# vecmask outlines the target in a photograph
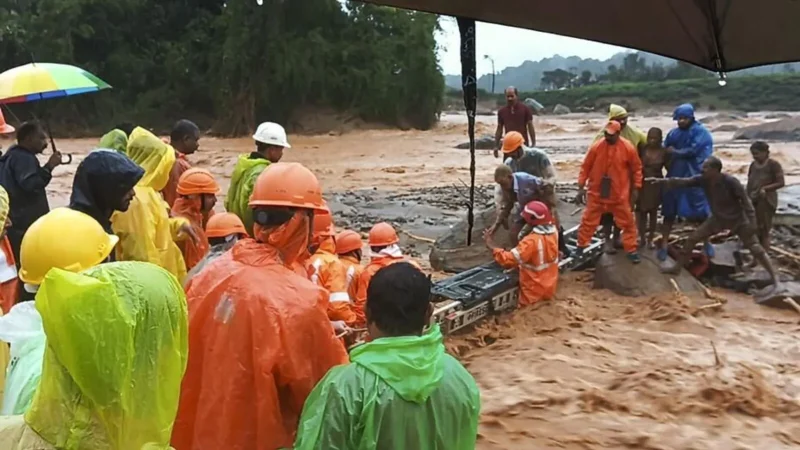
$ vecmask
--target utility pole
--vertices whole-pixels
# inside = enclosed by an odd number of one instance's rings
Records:
[[[491,62],[492,68],[492,74],[491,93],[494,94],[495,92],[495,78],[496,74],[495,67],[495,62],[493,58],[492,58],[488,55],[484,55],[484,59],[488,60]]]

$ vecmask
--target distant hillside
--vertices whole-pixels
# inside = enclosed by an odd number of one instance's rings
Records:
[[[711,78],[688,80],[670,80],[658,82],[620,83],[588,86],[579,88],[541,92],[520,93],[521,98],[534,97],[550,110],[557,104],[562,104],[574,110],[605,110],[609,103],[617,103],[626,105],[632,110],[647,108],[651,106],[673,107],[681,103],[690,102],[705,109],[720,109],[750,111],[800,111],[800,74],[782,74],[757,76],[753,75],[731,78],[726,87],[721,87]],[[495,94],[496,102],[501,105],[504,101],[501,94]]]
[[[587,70],[595,76],[605,74],[609,65],[621,66],[625,57],[630,52],[621,52],[605,60],[591,59],[584,59],[576,56],[566,57],[558,55],[537,61],[525,61],[521,66],[505,68],[496,75],[495,86],[496,93],[501,92],[504,87],[511,85],[515,86],[521,91],[532,91],[540,89],[540,82],[544,72],[559,69],[570,71],[577,74]],[[800,63],[794,63],[760,67],[736,72],[731,76],[772,74],[796,71],[800,73]],[[656,63],[669,67],[676,64],[675,60],[643,52],[638,52],[639,56],[645,60],[649,66]],[[446,86],[456,89],[461,89],[461,75],[445,75]],[[479,77],[478,87],[487,91],[491,91],[491,74]]]

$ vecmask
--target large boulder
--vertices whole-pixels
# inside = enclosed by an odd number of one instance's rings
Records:
[[[734,139],[745,140],[768,140],[791,141],[800,141],[800,118],[789,118],[785,119],[762,124],[750,126],[739,129],[734,135]]]
[[[560,115],[570,114],[571,110],[567,107],[561,104],[558,104],[554,107],[553,114]]]
[[[635,297],[655,295],[660,293],[671,292],[674,288],[670,280],[674,279],[683,293],[702,292],[702,284],[684,269],[678,275],[662,274],[660,270],[660,264],[655,255],[655,251],[646,251],[640,252],[642,261],[639,265],[629,262],[624,252],[621,251],[614,255],[604,254],[598,261],[595,267],[594,289],[607,289],[619,295]],[[673,264],[675,261],[669,260],[663,264]]]
[[[527,98],[524,100],[524,104],[528,106],[533,112],[537,114],[541,113],[544,110],[544,106],[533,98]]]
[[[496,145],[495,144],[495,138],[489,135],[485,135],[475,139],[475,148],[479,150],[494,150]],[[456,146],[457,149],[469,149],[470,145],[469,142],[465,142]]]
[[[466,245],[468,225],[467,220],[463,220],[452,226],[450,230],[440,237],[436,242],[430,252],[430,259],[431,267],[435,270],[449,272],[461,272],[492,261],[493,259],[491,251],[485,245],[482,236],[483,231],[491,226],[496,219],[496,208],[492,206],[475,213],[471,247]],[[511,246],[510,234],[502,228],[494,235],[498,244],[505,247]]]
[[[737,126],[732,124],[724,124],[726,125],[721,125],[717,127],[712,130],[714,132],[734,132],[740,129],[741,128]]]

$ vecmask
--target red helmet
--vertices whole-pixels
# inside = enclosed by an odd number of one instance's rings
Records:
[[[548,207],[543,203],[539,201],[532,201],[526,204],[521,214],[525,221],[532,226],[553,224],[553,217]]]

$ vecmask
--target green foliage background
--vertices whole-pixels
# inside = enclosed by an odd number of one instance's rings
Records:
[[[221,135],[246,134],[259,122],[267,120],[286,123],[300,108],[330,108],[388,124],[426,129],[433,125],[443,104],[444,82],[437,65],[435,36],[438,25],[435,15],[338,0],[264,0],[261,7],[253,0],[109,0],[1,0],[0,5],[0,59],[3,70],[34,60],[74,64],[93,72],[114,86],[114,90],[31,105],[11,106],[14,113],[24,119],[32,113],[45,114],[59,131],[72,135],[106,130],[122,120],[165,130],[178,118],[189,118]]]

